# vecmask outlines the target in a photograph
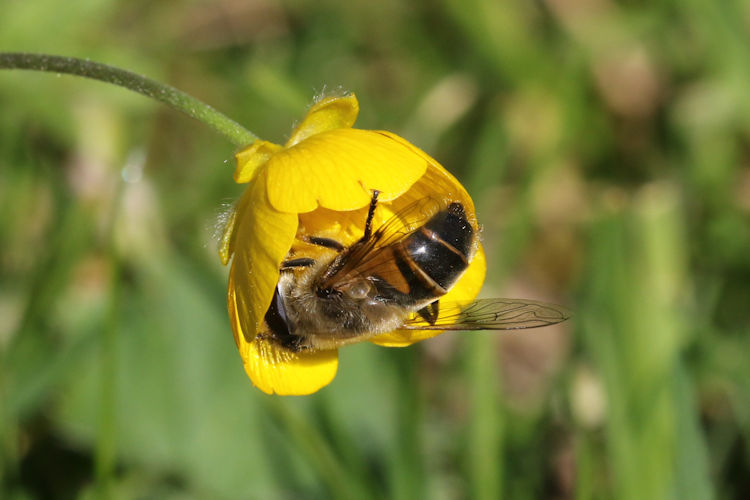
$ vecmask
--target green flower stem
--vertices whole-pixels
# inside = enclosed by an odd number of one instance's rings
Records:
[[[126,88],[162,102],[208,125],[238,146],[245,146],[257,140],[257,136],[215,109],[199,100],[175,88],[129,71],[95,62],[74,58],[41,54],[21,53],[0,53],[0,69],[18,69],[44,71],[56,73],[65,73],[103,81]]]

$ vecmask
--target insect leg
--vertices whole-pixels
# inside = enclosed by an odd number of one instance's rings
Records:
[[[379,194],[379,190],[373,190],[372,198],[370,204],[367,218],[365,226],[364,235],[361,241],[366,241],[371,237],[372,233],[372,223],[374,216],[375,209],[377,205],[377,199]]]
[[[333,239],[323,237],[309,236],[305,236],[303,241],[319,246],[335,250],[339,252],[345,249],[345,246],[339,242]]]
[[[315,260],[311,258],[297,258],[282,262],[281,266],[281,270],[299,267],[309,267],[315,264]]]
[[[439,299],[418,310],[417,312],[421,317],[431,325],[433,325],[436,323],[439,313]]]

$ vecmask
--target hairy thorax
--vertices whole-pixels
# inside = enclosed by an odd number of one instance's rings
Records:
[[[357,342],[376,335],[394,330],[402,324],[408,313],[403,307],[379,297],[375,286],[370,286],[364,277],[358,285],[367,287],[360,293],[353,294],[336,290],[332,293],[322,293],[319,287],[319,278],[321,271],[330,265],[330,261],[321,261],[311,268],[292,273],[283,274],[279,282],[279,291],[284,300],[290,334],[299,338],[299,346],[317,349],[334,348],[344,344]]]

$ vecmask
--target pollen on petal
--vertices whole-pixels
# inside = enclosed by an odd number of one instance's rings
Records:
[[[319,207],[340,211],[355,210],[369,205],[373,190],[380,190],[379,201],[390,201],[404,194],[427,171],[428,161],[402,140],[396,140],[391,134],[374,131],[342,128],[314,135],[292,147],[272,156],[266,166],[268,173],[268,197],[271,204],[277,211],[299,213],[309,212]]]

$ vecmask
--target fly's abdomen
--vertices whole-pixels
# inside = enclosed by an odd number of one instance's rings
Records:
[[[474,232],[460,203],[451,203],[447,209],[437,213],[424,225],[398,243],[394,253],[400,271],[409,287],[407,293],[415,303],[419,303],[429,299],[436,299],[448,292],[467,268],[474,241]]]

